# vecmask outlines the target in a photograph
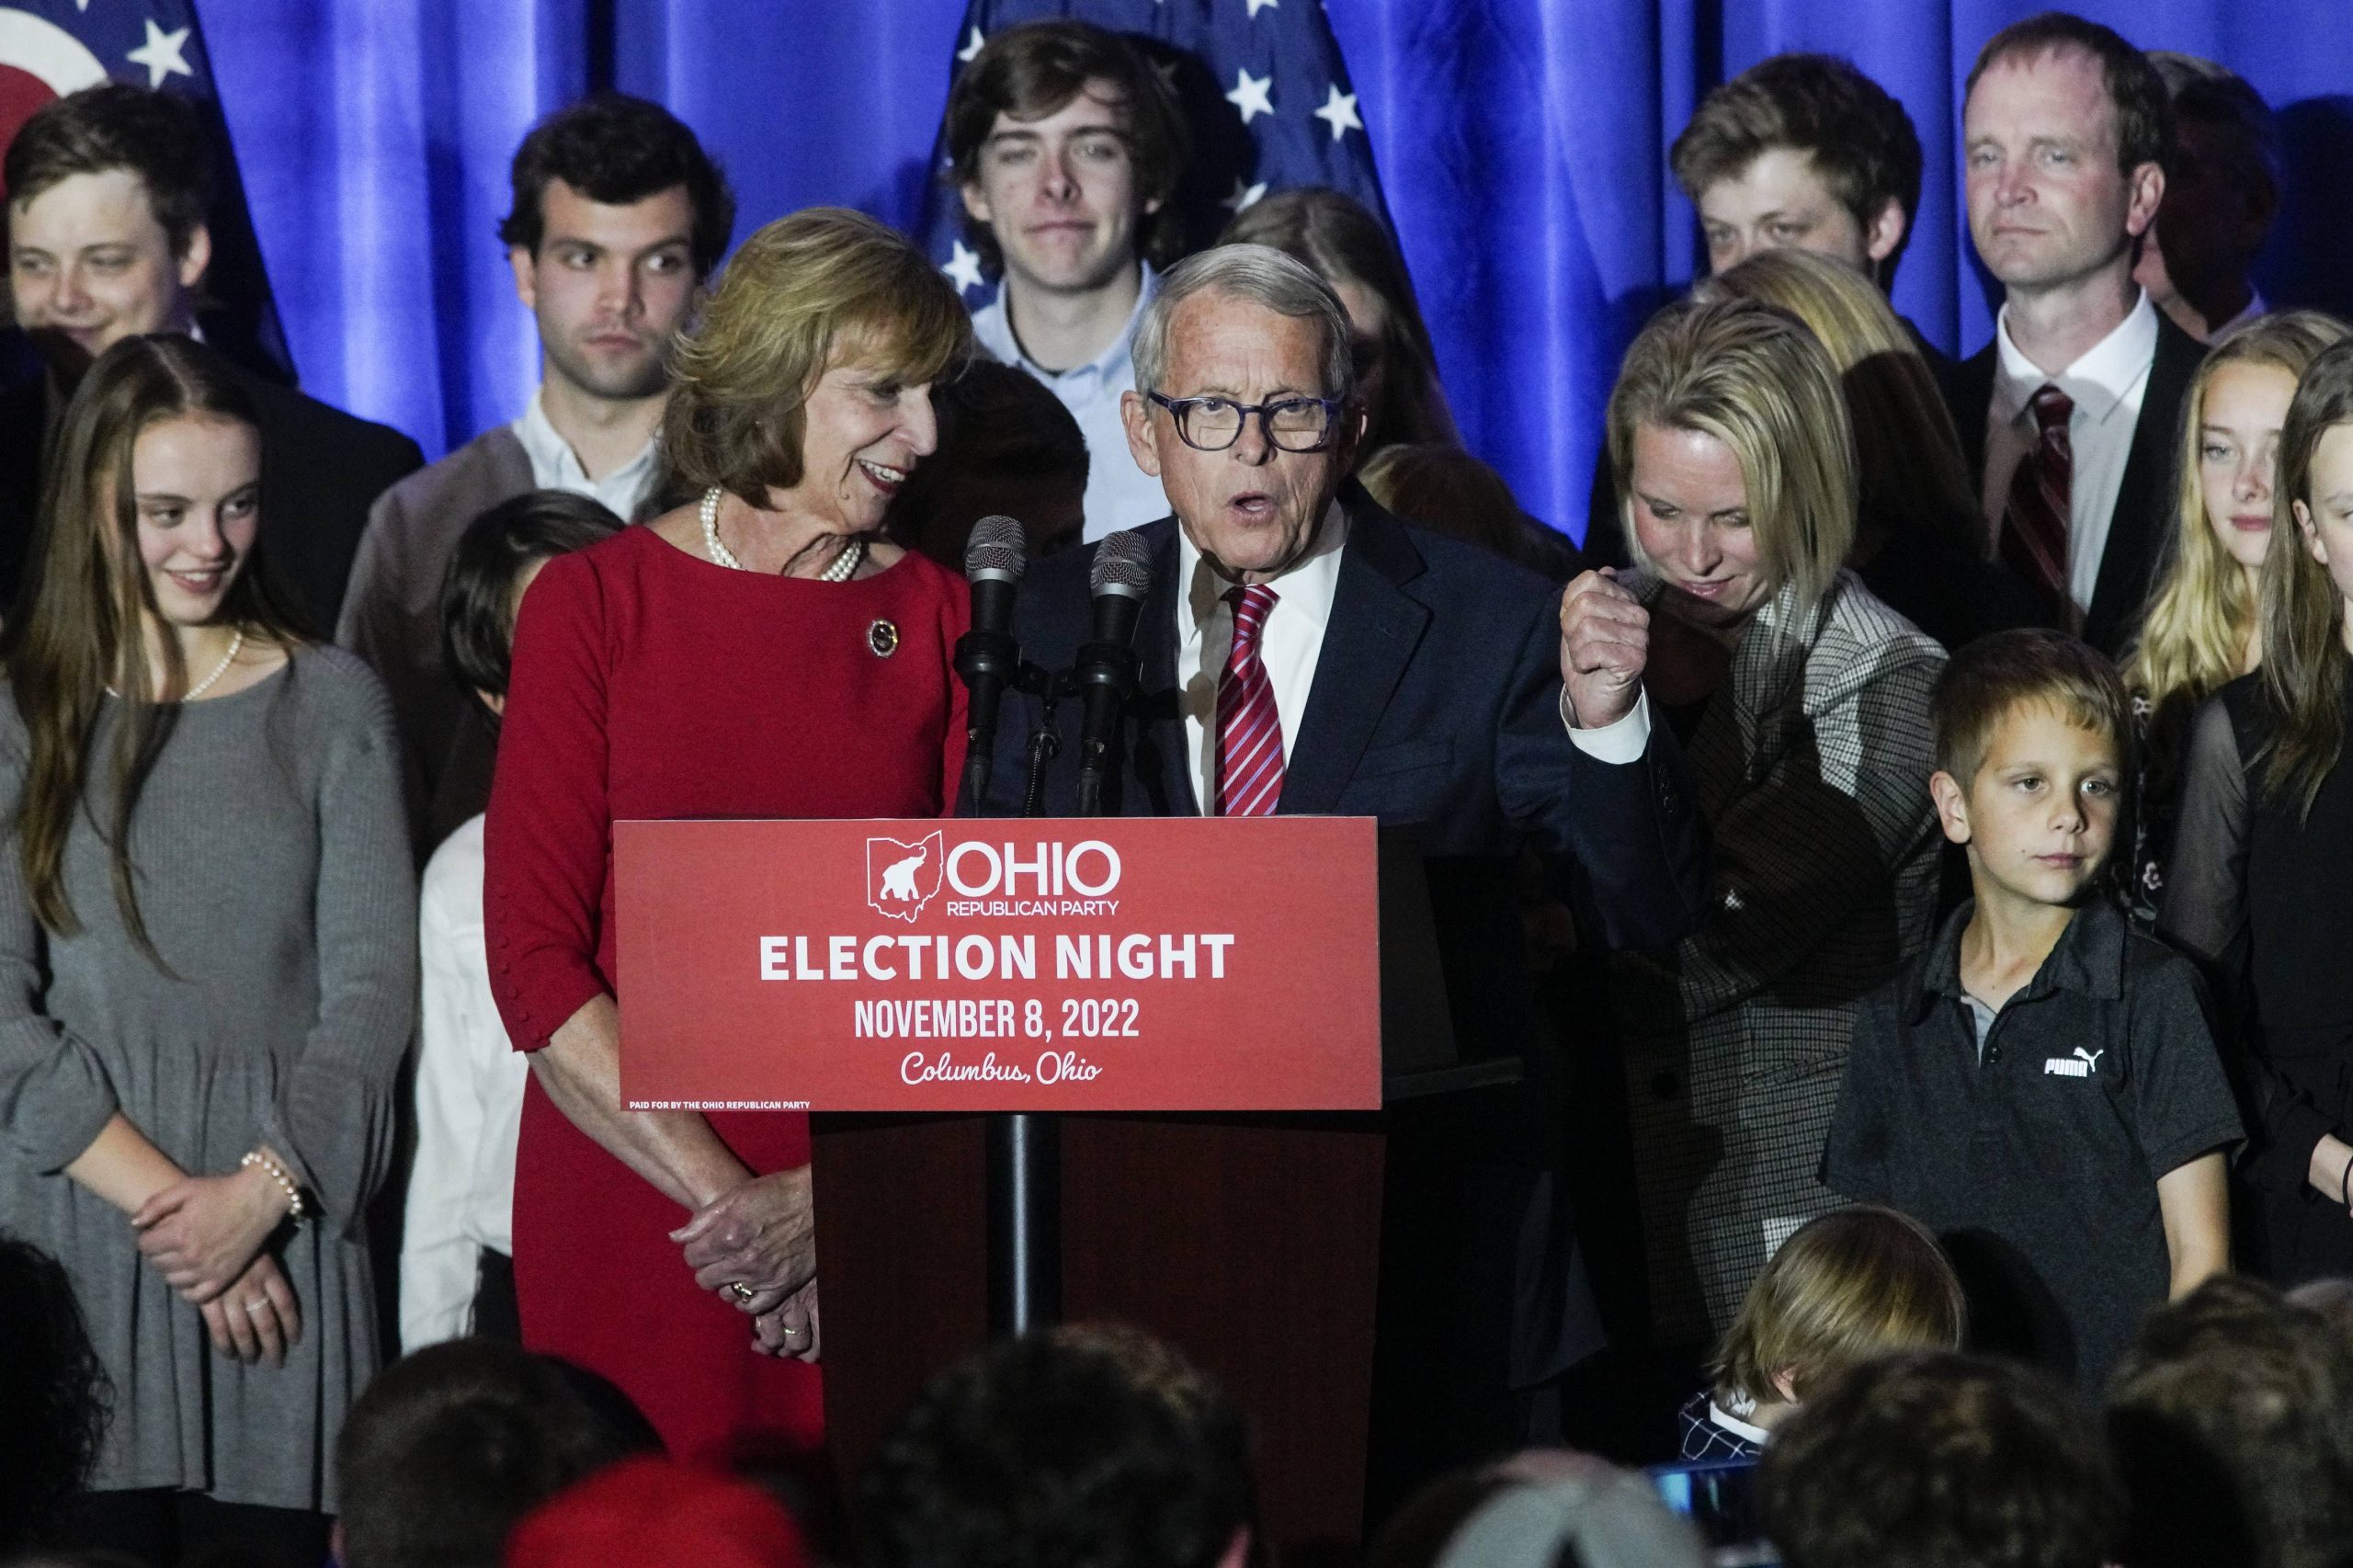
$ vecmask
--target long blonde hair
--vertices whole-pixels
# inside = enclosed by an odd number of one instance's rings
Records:
[[[1859,519],[1893,530],[1925,530],[1959,553],[1981,559],[1988,553],[1984,525],[1969,480],[1957,431],[1925,358],[1879,288],[1850,266],[1807,252],[1783,247],[1764,250],[1695,286],[1694,299],[1749,298],[1779,307],[1801,319],[1822,344],[1836,371],[1851,419],[1859,470]]]
[[[1793,313],[1756,300],[1730,299],[1672,304],[1653,319],[1628,350],[1608,407],[1608,441],[1631,554],[1648,568],[1632,519],[1631,460],[1636,429],[1645,424],[1709,434],[1730,447],[1743,472],[1749,518],[1765,574],[1776,592],[1793,584],[1807,613],[1825,597],[1851,546],[1857,514],[1857,466],[1850,418],[1828,356],[1814,335]]]
[[[2272,536],[2262,576],[2262,689],[2274,725],[2260,755],[2263,788],[2295,801],[2301,816],[2308,816],[2319,791],[2341,757],[2345,738],[2344,698],[2347,665],[2345,597],[2326,569],[2310,554],[2292,510],[2297,502],[2312,506],[2311,469],[2316,449],[2328,429],[2353,423],[2353,338],[2324,349],[2304,371],[2284,422],[2274,496]]]
[[[2152,706],[2152,731],[2164,732],[2239,673],[2259,608],[2237,562],[2229,556],[2208,517],[2200,477],[2204,401],[2218,372],[2233,364],[2271,366],[2299,379],[2323,350],[2346,338],[2353,329],[2321,312],[2292,312],[2261,318],[2226,338],[2204,358],[2186,395],[2177,445],[2175,521],[2167,564],[2149,603],[2138,639],[2123,663],[2127,685]],[[2285,486],[2276,483],[2272,554],[2283,538],[2293,540],[2294,526],[2282,500]],[[2288,532],[2279,532],[2280,517],[2288,517]]]

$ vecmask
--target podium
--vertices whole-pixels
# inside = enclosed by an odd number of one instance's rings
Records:
[[[1455,1068],[1442,981],[1413,847],[1362,819],[1274,818],[924,823],[623,823],[617,826],[625,1106],[811,1110],[829,1445],[848,1481],[936,1371],[986,1344],[991,1332],[987,1112],[1051,1111],[1059,1117],[1061,1317],[1129,1322],[1174,1344],[1228,1387],[1254,1426],[1264,1535],[1290,1559],[1351,1553],[1361,1533],[1382,1218],[1385,1098],[1504,1079],[1507,1068]]]

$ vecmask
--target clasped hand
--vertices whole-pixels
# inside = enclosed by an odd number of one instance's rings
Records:
[[[686,1225],[671,1233],[700,1288],[714,1291],[754,1319],[756,1342],[763,1350],[814,1359],[817,1335],[813,1216],[810,1171],[804,1166],[747,1179],[695,1212]]]
[[[153,1195],[131,1216],[140,1252],[162,1273],[167,1283],[199,1307],[220,1295],[246,1270],[288,1212],[283,1191],[260,1169],[248,1167],[226,1175],[184,1176]]]

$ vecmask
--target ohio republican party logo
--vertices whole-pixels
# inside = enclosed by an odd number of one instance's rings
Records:
[[[867,839],[868,896],[870,906],[881,915],[913,923],[941,889],[945,862],[943,832],[936,831],[914,844],[877,835]]]

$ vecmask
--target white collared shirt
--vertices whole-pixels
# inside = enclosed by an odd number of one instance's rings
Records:
[[[512,1200],[519,1116],[529,1070],[529,1058],[512,1049],[490,989],[483,903],[484,818],[476,814],[451,833],[427,863],[419,895],[420,974],[419,1040],[415,1089],[418,1142],[407,1189],[400,1267],[401,1344],[409,1350],[469,1333],[482,1249],[512,1253]]]
[[[2034,392],[2052,382],[2074,402],[2069,429],[2072,456],[2069,540],[2069,592],[2078,615],[2087,611],[2096,588],[2102,557],[2155,354],[2159,333],[2157,311],[2144,290],[2127,317],[2100,342],[2056,375],[2046,374],[2017,347],[2006,330],[2006,304],[1997,318],[1995,375],[1986,429],[1984,501],[1989,532],[1997,546],[2014,470],[2039,444],[2039,431],[2029,405]]]
[[[535,389],[526,412],[510,427],[530,463],[535,487],[574,493],[601,503],[625,522],[632,521],[654,480],[656,469],[657,441],[650,437],[644,449],[628,462],[599,479],[590,479],[575,452],[544,414],[541,390]]]
[[[1332,613],[1349,524],[1337,500],[1329,505],[1316,541],[1305,556],[1268,582],[1278,597],[1260,632],[1260,654],[1275,699],[1287,767],[1314,681],[1321,646]],[[1233,641],[1233,609],[1223,596],[1233,585],[1219,575],[1179,525],[1176,621],[1177,676],[1191,779],[1199,808],[1207,815],[1215,803],[1217,692]],[[1569,725],[1564,700],[1562,717],[1574,744],[1598,760],[1618,765],[1635,762],[1647,749],[1650,728],[1646,694],[1627,715],[1611,724],[1588,730]]]
[[[1121,393],[1136,389],[1131,343],[1143,310],[1157,290],[1158,276],[1149,263],[1142,263],[1141,286],[1134,308],[1117,339],[1092,361],[1057,373],[1040,367],[1025,356],[1014,333],[1002,284],[995,300],[972,314],[976,342],[992,358],[1023,369],[1051,391],[1077,423],[1089,453],[1088,479],[1084,499],[1084,540],[1092,542],[1113,531],[1140,527],[1170,515],[1161,481],[1139,469],[1127,444],[1120,407]]]

